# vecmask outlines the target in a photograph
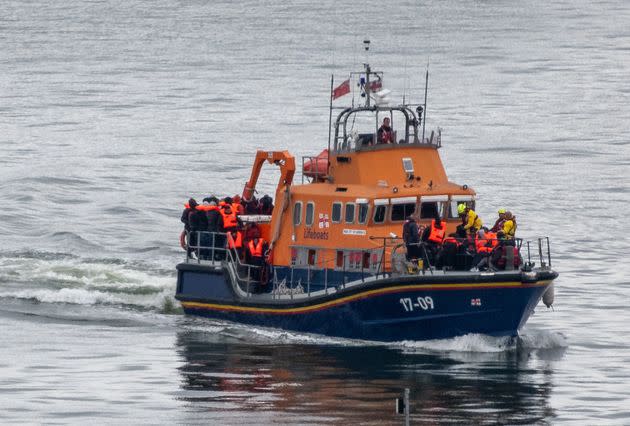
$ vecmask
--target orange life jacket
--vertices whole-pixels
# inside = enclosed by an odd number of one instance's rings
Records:
[[[220,210],[220,212],[223,218],[224,226],[225,229],[236,228],[238,225],[237,215],[235,210],[233,210],[229,213],[226,212],[224,208]]]
[[[242,204],[235,202],[231,204],[231,207],[233,212],[236,212],[237,215],[240,215],[244,213],[244,207]]]
[[[488,240],[484,237],[485,238],[480,238],[477,236],[475,236],[475,245],[477,253],[489,253],[493,250],[491,248],[487,246]]]
[[[264,241],[262,238],[258,238],[258,243],[256,244],[255,245],[254,240],[250,240],[248,244],[248,248],[250,253],[253,257],[262,257],[263,255],[263,245]]]
[[[202,204],[197,207],[197,210],[206,211],[219,210],[219,208],[218,206],[208,205]]]
[[[228,244],[228,248],[233,249],[238,249],[242,248],[243,244],[242,238],[242,234],[239,230],[235,232],[228,232],[227,236]]]
[[[487,244],[486,245],[493,249],[499,244],[496,233],[489,231],[485,233],[485,239],[487,240]]]
[[[444,223],[441,223],[441,227],[438,228],[436,225],[435,220],[432,220],[431,224],[431,228],[430,235],[429,234],[428,240],[435,243],[442,244],[445,234],[445,227]]]

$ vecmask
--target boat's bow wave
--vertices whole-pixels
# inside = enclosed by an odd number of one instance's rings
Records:
[[[173,272],[137,262],[130,262],[116,258],[87,258],[61,253],[31,251],[4,253],[0,255],[0,298],[10,298],[45,303],[65,303],[83,305],[123,305],[137,309],[164,312],[179,312],[178,304],[172,296],[175,285],[175,278]]]

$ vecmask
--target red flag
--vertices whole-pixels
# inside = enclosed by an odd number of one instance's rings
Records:
[[[382,82],[379,78],[378,80],[371,82],[370,83],[370,90],[371,92],[375,92],[379,91],[382,87]]]
[[[333,90],[332,97],[332,99],[336,99],[350,92],[350,80],[348,79],[342,83],[337,87]]]

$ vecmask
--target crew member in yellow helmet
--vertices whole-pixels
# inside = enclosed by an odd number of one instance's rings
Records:
[[[505,215],[506,211],[503,207],[498,210],[498,218],[495,222],[494,226],[491,228],[491,232],[497,232],[503,230],[503,225],[505,221]]]
[[[476,233],[483,225],[481,218],[471,209],[467,205],[462,203],[458,205],[458,213],[462,219],[463,229],[471,235],[476,235]]]

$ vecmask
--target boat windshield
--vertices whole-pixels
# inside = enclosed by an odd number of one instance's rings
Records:
[[[440,141],[433,131],[431,137],[421,141],[422,137],[419,131],[419,120],[417,112],[405,105],[397,107],[364,107],[344,109],[337,118],[335,125],[334,151],[353,151],[377,149],[389,146],[407,144],[428,144],[439,146]]]

